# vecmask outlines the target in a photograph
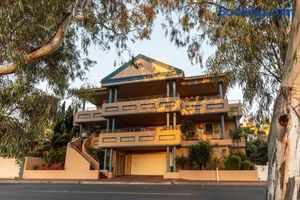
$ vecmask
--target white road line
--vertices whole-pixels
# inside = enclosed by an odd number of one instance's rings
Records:
[[[190,196],[193,194],[189,193],[167,193],[149,192],[120,192],[116,191],[112,192],[107,192],[89,191],[82,191],[64,190],[37,190],[35,191],[31,191],[34,193],[75,193],[92,194],[121,194],[138,195],[156,195],[173,196]]]

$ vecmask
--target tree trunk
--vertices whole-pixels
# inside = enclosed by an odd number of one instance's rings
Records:
[[[295,5],[295,13],[292,24],[292,28],[290,34],[288,49],[285,62],[286,73],[284,78],[277,98],[275,102],[271,128],[269,136],[268,149],[269,168],[268,177],[268,185],[267,200],[293,200],[300,199],[300,120],[300,0],[296,0]]]

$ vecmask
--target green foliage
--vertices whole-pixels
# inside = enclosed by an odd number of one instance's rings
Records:
[[[36,151],[30,153],[30,155],[34,154],[43,158],[47,168],[51,167],[51,165],[56,163],[58,165],[57,163],[64,163],[67,143],[71,141],[71,140],[74,135],[76,129],[73,125],[73,121],[74,109],[71,105],[68,108],[66,112],[65,103],[63,103],[57,110],[54,121],[55,121],[53,125],[53,131],[51,139],[43,142]]]
[[[241,169],[244,170],[252,170],[254,167],[252,163],[250,162],[252,161],[246,160],[245,160],[241,162]]]
[[[210,160],[208,164],[208,169],[211,170],[216,170],[218,168],[220,170],[224,170],[225,168],[225,158],[214,158]]]
[[[52,164],[57,163],[64,163],[65,159],[66,151],[66,147],[63,147],[59,148],[53,148],[48,151],[44,151],[42,154],[42,158],[44,161],[46,165],[46,167],[50,167]]]
[[[192,138],[195,134],[196,130],[196,125],[190,120],[183,120],[181,124],[180,129],[184,138],[188,140]]]
[[[36,144],[43,142],[43,130],[48,126],[55,114],[58,100],[74,95],[73,90],[70,86],[70,81],[83,80],[86,71],[96,63],[87,57],[89,47],[93,44],[104,51],[115,47],[119,55],[127,50],[127,41],[132,42],[149,37],[156,14],[155,9],[150,5],[133,1],[105,0],[95,1],[89,0],[81,1],[77,5],[75,0],[52,1],[44,0],[31,0],[25,1],[18,0],[14,1],[0,1],[0,65],[13,62],[16,66],[16,74],[9,76],[0,76],[0,155],[6,155],[22,159]],[[66,30],[59,47],[37,60],[29,60],[28,55],[42,47],[53,39],[58,30]],[[65,29],[61,25],[70,18]],[[65,123],[67,130],[71,127],[71,123]],[[40,84],[47,85],[46,89],[41,89]],[[67,120],[71,122],[71,117]],[[55,132],[63,133],[56,130]]]
[[[191,147],[190,145],[188,158],[190,162],[195,169],[200,169],[202,170],[206,168],[207,164],[211,158],[213,151],[212,147],[208,142],[204,141],[200,141],[197,145],[192,145]]]
[[[228,170],[240,170],[241,168],[241,158],[239,156],[235,155],[230,155],[227,159],[225,168]]]
[[[238,142],[238,140],[239,142],[244,135],[243,132],[241,128],[237,128],[235,129],[234,130],[230,132],[230,135],[233,140]]]
[[[187,166],[185,165],[188,165],[189,159],[186,157],[182,155],[183,156],[177,156],[176,159],[176,163],[179,169],[183,169]]]
[[[45,128],[49,127],[55,115],[57,104],[58,103],[57,99],[44,93],[29,87],[22,91],[22,98],[18,99],[19,92],[17,88],[22,87],[19,82],[11,83],[14,85],[3,84],[1,77],[0,78],[0,154],[22,159],[33,147],[40,143],[44,142],[46,135]]]
[[[101,149],[97,149],[87,148],[88,153],[96,160],[98,161],[100,165],[100,169],[103,169],[104,157],[104,151]]]
[[[193,63],[199,63],[205,67],[206,71],[213,74],[217,74],[221,72],[230,72],[228,79],[231,85],[237,84],[243,89],[244,104],[247,108],[251,108],[255,101],[259,107],[256,114],[260,117],[264,115],[266,116],[270,114],[270,105],[272,105],[285,70],[284,63],[287,50],[289,32],[291,24],[291,17],[268,17],[264,19],[255,16],[251,17],[242,17],[238,16],[224,17],[218,15],[219,6],[230,8],[246,7],[270,9],[293,7],[293,1],[267,1],[263,0],[251,1],[224,1],[220,0],[212,1],[169,1],[160,0],[156,1],[150,1],[156,4],[161,4],[161,12],[165,15],[166,22],[164,25],[165,32],[178,47],[186,47],[188,56]],[[217,50],[203,65],[203,50],[202,45],[207,42]]]
[[[268,152],[267,143],[266,141],[260,140],[259,139],[257,140],[248,141],[246,144],[246,153],[248,158],[254,163],[258,165],[266,165],[268,161]]]
[[[243,161],[244,161],[248,159],[246,154],[245,154],[241,152],[234,152],[236,153],[232,153],[231,155],[235,155],[240,157],[242,162]]]

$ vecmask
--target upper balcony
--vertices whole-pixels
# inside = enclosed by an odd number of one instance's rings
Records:
[[[228,113],[228,116],[242,116],[242,104],[238,101],[229,101],[226,99],[220,98],[217,96],[181,98],[178,96],[174,97],[158,96],[146,96],[144,97],[128,98],[118,99],[117,102],[112,103],[108,103],[108,101],[104,101],[104,104],[102,105],[102,109],[81,111],[77,112],[74,119],[74,123],[98,122],[105,121],[105,117],[114,116],[133,114],[152,113],[175,112],[181,112],[181,115],[196,115],[203,114],[224,113]]]
[[[99,135],[98,144],[99,147],[128,147],[151,146],[160,146],[177,145],[181,145],[181,133],[178,126],[176,129],[167,129],[163,127],[150,127],[152,128],[147,128],[125,129],[118,129],[113,132],[107,133],[106,131],[102,131]]]
[[[105,101],[103,105],[102,106],[102,116],[112,116],[128,114],[149,113],[166,112],[170,112],[179,111],[180,109],[180,98],[178,97],[155,96],[154,96],[147,96],[143,97],[130,98],[122,99],[118,99],[117,102],[111,103]]]
[[[220,113],[229,112],[228,101],[227,99],[219,98],[219,96],[210,96],[208,97],[201,97],[189,98],[185,98],[181,99],[181,114],[184,115],[204,114],[213,113]]]
[[[100,109],[96,109],[98,110],[92,110],[78,111],[75,115],[74,119],[74,123],[80,123],[89,122],[93,122],[106,121],[106,119],[102,117],[102,110]]]
[[[228,108],[229,106],[228,116],[236,116],[241,117],[242,115],[242,105],[240,101],[239,100],[235,100],[233,101],[229,101]]]

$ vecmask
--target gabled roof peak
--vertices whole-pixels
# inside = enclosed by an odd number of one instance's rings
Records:
[[[141,54],[139,54],[104,78],[101,82],[103,86],[122,84],[133,82],[160,80],[172,78],[183,77],[183,71],[177,68],[162,62],[146,56]]]

